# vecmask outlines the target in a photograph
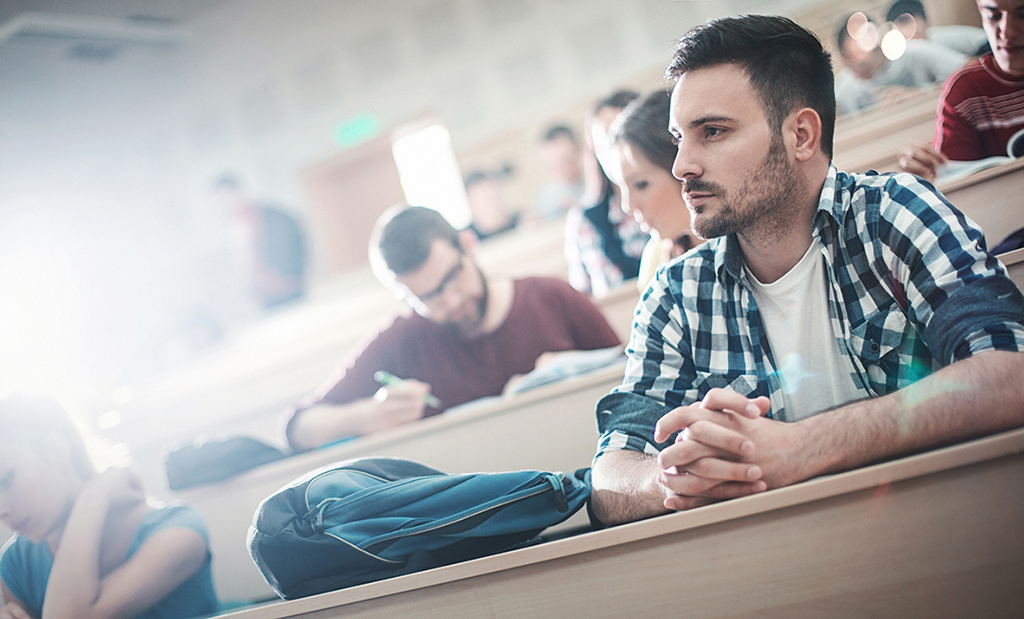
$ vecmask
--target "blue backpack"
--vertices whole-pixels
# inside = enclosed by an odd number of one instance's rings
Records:
[[[590,494],[589,469],[582,469],[574,475],[529,471],[451,475],[409,460],[391,458],[362,458],[329,465],[297,479],[262,501],[247,535],[250,553],[269,584],[284,599],[293,599],[472,559],[528,544],[544,529],[569,518],[585,504]]]

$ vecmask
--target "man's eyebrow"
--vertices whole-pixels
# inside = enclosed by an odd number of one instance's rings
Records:
[[[694,120],[689,123],[689,128],[696,128],[710,123],[729,122],[733,121],[732,117],[721,116],[706,116]]]

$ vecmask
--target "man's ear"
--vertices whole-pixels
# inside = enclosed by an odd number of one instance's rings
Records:
[[[476,235],[472,230],[467,228],[459,231],[459,242],[466,255],[470,256],[474,256],[479,245],[479,240]]]
[[[795,137],[794,146],[794,156],[799,161],[807,161],[820,151],[820,144],[822,129],[821,119],[817,112],[811,108],[805,107],[795,112],[789,119],[789,129]]]

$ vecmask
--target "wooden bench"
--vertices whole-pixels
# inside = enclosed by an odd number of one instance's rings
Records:
[[[430,418],[264,465],[224,482],[171,493],[171,498],[190,501],[199,509],[209,526],[215,586],[222,600],[251,602],[274,597],[249,555],[244,539],[258,503],[291,480],[324,465],[357,457],[378,456],[401,457],[416,460],[449,473],[531,469],[557,471],[569,471],[589,466],[597,445],[595,406],[599,399],[622,381],[623,368],[621,364],[508,397],[500,397],[471,403]],[[579,524],[581,516],[570,521],[572,525]]]
[[[1024,428],[1005,433],[740,499],[552,542],[512,552],[293,601],[277,603],[226,615],[234,619],[414,617],[449,619],[464,617],[736,617],[745,616],[796,617],[907,617],[1024,616]]]

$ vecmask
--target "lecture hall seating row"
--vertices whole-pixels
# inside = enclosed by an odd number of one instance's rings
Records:
[[[307,598],[271,604],[226,615],[232,619],[260,619],[410,617],[453,619],[464,617],[831,617],[1024,617],[1024,527],[1024,428],[985,438],[831,476],[826,476],[763,494],[554,541],[537,546]]]

